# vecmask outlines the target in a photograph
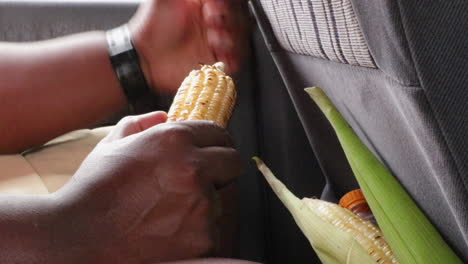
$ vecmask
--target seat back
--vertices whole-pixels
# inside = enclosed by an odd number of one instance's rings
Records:
[[[330,136],[331,129],[312,102],[303,91],[304,87],[317,86],[323,88],[361,138],[392,171],[458,254],[468,262],[468,162],[466,132],[468,128],[468,108],[464,106],[468,96],[466,85],[468,66],[468,40],[466,36],[468,3],[464,1],[432,1],[422,5],[417,1],[410,0],[400,1],[381,0],[371,1],[347,0],[311,0],[281,1],[260,0],[252,2],[267,45],[281,74],[316,155],[327,178],[328,185],[338,197],[352,186],[351,176],[340,151],[335,137]],[[305,175],[297,175],[299,181]]]

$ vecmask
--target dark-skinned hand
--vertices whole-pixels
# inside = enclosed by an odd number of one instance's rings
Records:
[[[240,174],[240,163],[237,151],[232,148],[230,137],[224,129],[209,121],[190,121],[166,123],[166,114],[162,112],[155,112],[144,115],[124,118],[96,147],[86,159],[71,181],[56,194],[61,204],[60,216],[55,228],[57,234],[64,234],[56,239],[63,248],[63,254],[82,255],[81,263],[152,263],[206,256],[215,248],[216,227],[215,190],[228,184]]]

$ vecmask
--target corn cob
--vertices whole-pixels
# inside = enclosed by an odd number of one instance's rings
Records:
[[[362,142],[323,91],[319,88],[306,88],[306,91],[317,104],[330,122],[336,133],[358,182],[375,217],[386,239],[392,248],[399,262],[405,264],[421,264],[440,263],[449,264],[462,262],[446,243],[436,229],[389,170],[384,166]]]
[[[292,214],[296,222],[307,238],[321,260],[325,264],[365,264],[376,263],[380,264],[387,263],[398,263],[394,257],[390,248],[382,236],[378,228],[368,221],[346,209],[334,204],[316,199],[311,199],[305,198],[301,200],[295,196],[279,181],[265,164],[258,158],[254,158],[258,167],[275,193]]]
[[[303,198],[303,201],[307,206],[324,219],[339,228],[353,235],[356,240],[376,262],[381,264],[386,263],[398,263],[391,249],[385,240],[379,228],[369,221],[355,214],[347,209],[343,208],[336,204],[316,199]]]
[[[234,83],[231,77],[227,76],[224,72],[225,65],[221,61],[212,66],[208,65],[204,65],[200,70],[195,70],[190,73],[188,77],[184,80],[175,97],[172,105],[168,113],[168,122],[188,120],[208,120],[213,121],[223,127],[226,127],[236,101],[236,91]]]

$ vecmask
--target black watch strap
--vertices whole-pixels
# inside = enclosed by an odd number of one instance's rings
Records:
[[[130,105],[132,105],[140,98],[147,94],[150,90],[141,67],[139,57],[132,43],[130,32],[126,24],[122,26],[108,31],[106,33],[110,58],[111,63],[119,80],[121,86],[125,94]]]

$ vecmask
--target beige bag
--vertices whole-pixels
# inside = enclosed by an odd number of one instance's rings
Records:
[[[0,194],[45,194],[53,192],[57,190],[65,184],[77,170],[82,162],[100,140],[108,134],[112,127],[101,127],[103,128],[79,130],[68,133],[51,141],[39,148],[21,155],[0,155]]]

